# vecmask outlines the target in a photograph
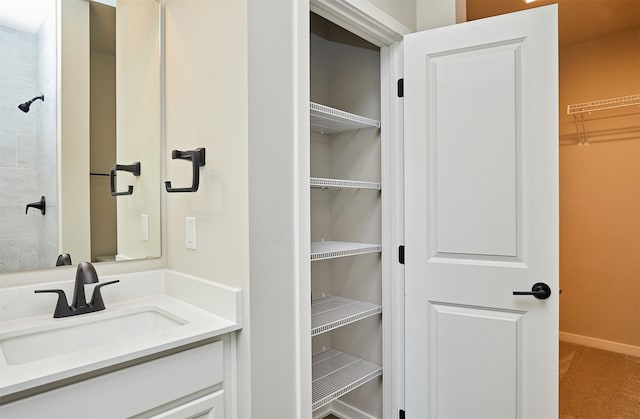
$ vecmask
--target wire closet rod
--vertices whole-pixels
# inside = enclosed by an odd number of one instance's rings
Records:
[[[591,114],[592,112],[625,107],[636,106],[640,109],[640,94],[631,95],[594,101],[570,105],[567,108],[567,114],[572,115],[576,129],[577,137],[579,146],[585,145],[589,145],[589,141],[588,132],[585,119],[585,114]]]
[[[626,96],[581,103],[578,104],[568,105],[567,110],[567,114],[573,114],[588,113],[603,110],[616,108],[637,105],[635,106],[640,106],[640,94],[635,94]]]

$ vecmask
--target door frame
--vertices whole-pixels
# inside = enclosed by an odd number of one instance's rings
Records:
[[[384,186],[381,192],[382,212],[382,305],[383,309],[382,324],[383,341],[383,417],[388,418],[398,417],[398,411],[404,408],[404,266],[398,263],[398,246],[403,244],[404,234],[403,102],[396,94],[397,79],[402,78],[402,40],[411,30],[368,2],[349,0],[309,0],[309,10],[363,38],[380,48],[381,68],[381,155],[381,181]],[[308,114],[308,93],[310,88],[308,75],[299,71],[300,93],[307,92],[307,97],[298,96],[298,111],[300,115]],[[299,305],[309,304],[310,272],[305,270],[300,276],[302,284],[299,289]],[[310,173],[310,157],[307,147],[298,147],[299,173]],[[304,252],[303,244],[310,242],[310,231],[301,228],[300,235],[300,266],[305,266],[304,258],[308,259],[308,251]],[[302,378],[300,400],[311,400],[311,387],[305,384],[306,378]],[[300,43],[309,43],[309,32],[300,25],[296,37]],[[305,192],[300,188],[299,200],[301,209],[308,207],[310,191]],[[300,328],[301,348],[307,347],[303,340],[309,339],[310,333]],[[311,354],[302,353],[301,365],[311,365]],[[308,63],[297,68],[310,69]],[[302,406],[300,411],[305,412],[306,407]]]

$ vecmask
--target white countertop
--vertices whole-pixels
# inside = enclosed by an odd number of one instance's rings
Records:
[[[45,358],[23,363],[8,363],[0,351],[0,398],[18,392],[105,368],[239,330],[241,326],[240,318],[241,290],[172,271],[159,270],[147,272],[100,277],[101,283],[116,279],[122,282],[102,288],[106,309],[98,312],[57,319],[52,317],[57,294],[33,294],[34,289],[64,288],[70,300],[72,293],[73,280],[62,283],[37,285],[0,289],[0,340],[22,334],[26,329],[30,332],[62,328],[116,318],[131,313],[148,310],[162,313],[178,322],[175,327],[151,332],[138,336],[129,332],[124,338],[100,344],[83,344],[81,333],[73,337],[77,342],[77,349]],[[91,288],[86,286],[87,299],[91,297]],[[42,312],[46,306],[47,314]]]

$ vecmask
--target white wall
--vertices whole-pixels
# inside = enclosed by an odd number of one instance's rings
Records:
[[[163,156],[166,166],[166,180],[172,181],[174,187],[191,186],[191,165],[185,160],[171,160],[171,149],[189,150],[201,147],[206,148],[206,165],[200,169],[200,187],[197,193],[162,193],[166,197],[167,213],[167,230],[168,268],[242,288],[244,297],[243,330],[238,334],[239,390],[239,418],[251,418],[250,359],[250,324],[249,243],[247,77],[247,5],[245,1],[233,0],[166,0],[166,148]],[[197,250],[188,250],[185,245],[185,217],[195,217],[197,226]]]
[[[308,277],[309,265],[300,259],[300,254],[309,254],[309,243],[300,243],[300,237],[308,227],[308,205],[308,171],[309,147],[308,114],[298,114],[299,106],[308,106],[309,93],[302,88],[306,84],[297,78],[309,74],[306,59],[309,47],[305,37],[298,38],[297,32],[308,33],[309,13],[307,3],[294,0],[248,1],[249,94],[249,174],[251,298],[251,346],[252,388],[252,418],[281,418],[309,417],[311,404],[310,385],[310,315],[308,305],[298,306],[300,295],[310,295],[309,284],[300,280]],[[300,208],[298,198],[306,193],[307,203]]]
[[[372,4],[384,12],[409,28],[413,31],[419,31],[459,23],[466,21],[466,0],[362,0]]]
[[[90,170],[92,174],[90,178],[91,226],[91,261],[95,261],[96,257],[115,256],[117,250],[116,205],[116,199],[110,195],[110,179],[106,176],[116,160],[116,73],[116,58],[114,54],[100,51],[92,46],[90,55]]]
[[[417,19],[416,10],[417,5],[426,0],[364,0],[370,3],[397,20],[415,32],[416,28]]]
[[[129,184],[134,187],[133,195],[108,198],[117,199],[117,247],[118,255],[134,259],[159,256],[161,252],[160,231],[161,164],[162,154],[161,121],[159,25],[159,3],[155,0],[119,0],[116,10],[116,104],[117,156],[114,163],[128,165],[140,161],[142,173],[137,177],[125,172],[119,172],[117,179],[117,191],[126,191]],[[141,239],[141,218],[143,214],[148,216],[149,230],[149,241]]]
[[[309,284],[300,283],[300,273],[310,269],[299,254],[308,254],[308,243],[300,242],[301,231],[308,229],[308,204],[303,197],[309,186],[299,180],[308,177],[309,135],[304,114],[298,115],[299,103],[308,103],[308,93],[297,76],[308,74],[306,55],[308,46],[298,40],[295,34],[308,32],[308,11],[306,3],[295,0],[166,0],[166,149],[163,157],[167,168],[166,178],[177,186],[190,185],[190,167],[186,162],[170,160],[170,150],[207,147],[207,165],[201,169],[201,190],[192,194],[165,194],[167,202],[167,267],[242,288],[244,292],[244,324],[238,340],[239,418],[306,417],[310,416],[310,341],[305,334],[310,328],[310,315],[308,306],[298,307],[299,296],[310,292]],[[409,27],[414,28],[410,15],[414,11],[413,0],[408,3],[381,0],[371,2]],[[84,115],[89,98],[79,91],[77,100],[65,99],[62,115]],[[197,250],[185,249],[185,216],[197,217]],[[63,148],[68,148],[70,139],[88,135],[88,127],[69,128],[63,119]],[[63,30],[63,40],[74,36],[78,43],[88,29],[81,25]],[[63,200],[65,220],[89,218],[83,213],[66,212],[72,201]],[[116,266],[124,271],[149,266],[140,262]],[[79,146],[75,159],[88,161],[88,154]],[[78,177],[77,188],[88,191],[88,180]],[[63,89],[70,89],[71,76],[63,74]],[[68,10],[74,2],[84,0],[62,0]],[[89,86],[80,74],[74,82]],[[45,272],[35,278],[47,278],[49,273]],[[109,269],[98,266],[99,273]]]
[[[466,3],[459,0],[416,0],[416,30],[420,31],[443,26],[451,25],[466,20]],[[463,19],[462,7],[465,10]]]
[[[90,260],[90,191],[89,173],[90,169],[89,140],[89,3],[84,0],[61,0],[61,89],[60,94],[61,138],[59,142],[59,204],[58,208],[60,216],[59,233],[59,252],[71,254],[74,264]]]

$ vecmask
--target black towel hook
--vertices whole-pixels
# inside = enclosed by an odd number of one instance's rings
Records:
[[[110,170],[110,187],[111,195],[113,196],[132,195],[134,187],[131,185],[128,186],[128,190],[125,192],[116,192],[115,179],[116,171],[125,171],[131,173],[135,176],[140,176],[141,170],[141,162],[136,162],[130,165],[121,165],[117,164],[113,166]]]
[[[193,174],[192,175],[192,186],[184,188],[173,188],[171,181],[165,181],[165,185],[167,192],[171,193],[178,192],[196,192],[199,187],[199,168],[205,165],[205,148],[196,148],[198,149],[185,151],[172,150],[172,159],[179,159],[191,161]]]

